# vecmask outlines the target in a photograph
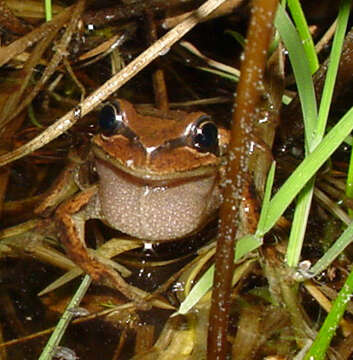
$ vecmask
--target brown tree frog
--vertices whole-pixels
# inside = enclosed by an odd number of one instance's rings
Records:
[[[168,111],[152,110],[148,113],[140,114],[129,101],[119,99],[105,104],[100,112],[99,121],[101,132],[92,139],[92,151],[95,167],[99,177],[98,183],[80,192],[61,204],[56,211],[55,218],[60,230],[60,236],[68,254],[74,262],[97,281],[106,283],[119,290],[130,299],[138,300],[138,295],[125,282],[116,271],[96,259],[88,253],[84,239],[84,224],[87,219],[100,219],[109,226],[147,242],[159,242],[178,239],[194,232],[204,224],[220,205],[221,197],[219,186],[219,171],[222,152],[227,145],[228,137],[225,129],[219,129],[209,116],[201,112]],[[65,176],[69,176],[74,172],[72,168]]]

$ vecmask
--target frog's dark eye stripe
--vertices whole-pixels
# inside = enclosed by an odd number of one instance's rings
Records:
[[[101,110],[99,114],[99,121],[98,119],[99,126],[102,132],[106,136],[111,136],[118,132],[124,126],[123,117],[123,113],[121,112],[119,104],[116,102],[113,103],[106,103]]]

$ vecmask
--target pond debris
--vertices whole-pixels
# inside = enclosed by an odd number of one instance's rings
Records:
[[[75,351],[67,347],[61,346],[59,346],[55,348],[53,356],[55,359],[62,360],[79,360],[79,358],[76,354]]]

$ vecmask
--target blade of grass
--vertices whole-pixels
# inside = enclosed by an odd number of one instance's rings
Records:
[[[44,127],[38,121],[35,115],[32,103],[28,105],[28,114],[29,118],[33,125],[39,128],[43,129]]]
[[[346,184],[346,193],[347,197],[352,198],[353,196],[353,152],[351,148],[351,153],[350,160],[347,177]]]
[[[265,233],[263,230],[265,225],[268,212],[269,209],[271,196],[274,180],[276,166],[276,162],[272,162],[270,169],[267,176],[264,195],[262,205],[260,216],[257,228],[256,234],[257,234],[262,237]]]
[[[236,69],[234,69],[234,76],[232,73],[224,72],[226,71],[215,70],[210,68],[199,66],[195,67],[195,68],[203,71],[211,73],[238,83],[240,74],[239,71]],[[282,99],[283,104],[288,105],[293,99],[289,96],[285,94],[283,94]],[[239,72],[239,77],[238,75]]]
[[[331,51],[329,64],[326,77],[321,100],[316,127],[313,134],[307,134],[306,138],[310,139],[307,150],[310,152],[319,144],[324,136],[336,78],[345,34],[349,15],[350,1],[343,0],[341,4],[338,16],[338,23]],[[287,263],[291,267],[295,267],[298,265],[302,248],[313,195],[315,182],[315,178],[312,178],[299,195],[290,235],[286,258]],[[297,0],[290,0],[288,4],[292,3]]]
[[[266,221],[264,228],[265,232],[269,231],[303,187],[313,176],[344,140],[347,135],[353,130],[353,108],[351,108],[323,139],[323,140],[312,153],[308,155],[294,171],[271,200]]]
[[[297,80],[297,86],[299,95],[301,100],[301,104],[306,132],[306,144],[309,144],[310,140],[307,134],[312,134],[316,124],[317,112],[316,99],[311,74],[310,67],[303,47],[297,32],[294,26],[290,20],[283,7],[279,5],[275,20],[275,25],[288,51],[289,58],[292,65],[294,75]]]
[[[333,93],[339,65],[339,63],[342,51],[344,39],[347,27],[350,10],[351,0],[342,0],[340,6],[337,22],[337,26],[332,46],[328,68],[319,109],[316,131],[315,132],[315,137],[311,145],[311,149],[315,148],[317,144],[321,141],[325,131]]]
[[[245,40],[244,36],[237,31],[231,30],[229,29],[225,31],[225,34],[229,34],[231,36],[244,48],[245,46],[246,38]]]
[[[185,41],[181,41],[180,44],[183,47],[191,53],[196,56],[203,60],[208,66],[216,69],[222,72],[234,75],[236,79],[235,81],[238,81],[240,76],[240,71],[237,69],[233,67],[220,62],[206,56],[197,49],[192,43]]]
[[[179,315],[183,315],[189,312],[200,300],[212,287],[215,266],[213,264],[203,275],[200,279],[191,290],[189,294],[181,304],[177,312],[172,315],[174,316]],[[243,273],[241,270],[256,259],[249,259],[241,264],[235,269],[232,282],[233,286],[240,278],[239,274]],[[241,239],[248,239],[247,236]]]
[[[181,47],[182,46],[196,56],[197,56],[206,61],[208,65],[214,67],[215,69],[209,67],[199,66],[194,67],[197,69],[218,75],[221,77],[226,78],[234,82],[238,82],[240,77],[240,71],[237,69],[230,66],[216,61],[205,56],[196,48],[190,43],[185,41],[180,42]],[[292,97],[291,97],[283,93],[282,102],[287,105],[292,101]]]
[[[312,38],[302,9],[299,0],[288,0],[288,6],[290,10],[292,16],[302,42],[306,56],[308,60],[311,72],[313,75],[319,67],[319,62],[317,56]]]
[[[239,81],[239,76],[236,74],[231,74],[227,72],[213,69],[201,66],[197,66],[196,68],[200,70],[214,74],[220,76],[220,77],[228,79],[232,81],[237,82]],[[235,68],[234,70],[236,70]]]
[[[214,270],[215,266],[213,264],[203,275],[200,279],[191,290],[189,294],[181,304],[176,314],[185,314],[190,311],[193,306],[198,303],[201,298],[211,289],[214,275]]]
[[[52,20],[52,1],[50,0],[45,0],[45,13],[46,21],[48,22]]]
[[[353,272],[352,270],[334,302],[331,310],[327,316],[313,344],[305,356],[303,360],[324,360],[326,357],[326,352],[332,339],[335,334],[338,325],[343,315],[348,303],[350,301],[353,290]]]
[[[286,261],[289,267],[296,267],[299,262],[304,240],[308,218],[311,206],[311,201],[313,196],[313,192],[315,180],[315,178],[311,178],[301,191],[298,196],[297,202],[294,215],[290,233],[286,255]]]
[[[61,317],[55,329],[45,347],[39,359],[40,360],[48,360],[52,359],[53,355],[55,354],[55,350],[59,344],[68,326],[74,315],[74,313],[70,310],[73,308],[78,307],[88,288],[91,282],[90,276],[86,275],[83,279],[81,284],[68,305]]]
[[[213,283],[213,279],[215,266],[213,264],[202,276],[198,282],[194,286],[188,295],[181,304],[176,314],[185,314],[190,311],[211,288]],[[235,253],[234,262],[238,261],[241,257],[250,252],[258,248],[262,245],[262,237],[255,235],[246,235],[237,241],[236,249]]]
[[[344,250],[347,246],[353,242],[353,221],[345,230],[330,248],[326,251],[324,256],[322,256],[310,270],[310,277],[313,277],[319,274],[331,264]]]
[[[342,47],[349,13],[349,4],[342,2],[339,14],[339,21],[340,32],[335,34],[334,45],[331,52],[330,62],[324,86],[323,94],[320,106],[317,122],[313,129],[315,132],[311,133],[312,130],[305,127],[306,139],[306,146],[307,152],[312,151],[322,139],[326,127],[327,119],[331,101]],[[293,223],[290,235],[286,258],[288,265],[294,267],[298,264],[304,239],[308,217],[310,211],[315,179],[311,179],[310,183],[306,184],[305,188],[299,196],[294,216]],[[300,72],[295,72],[296,80],[298,85],[300,100],[304,101],[307,95],[300,91],[299,83],[303,80],[302,76],[297,77]],[[291,61],[297,54],[289,54]],[[309,123],[304,121],[305,126]]]
[[[243,237],[237,241],[234,260],[235,262],[239,260],[244,256],[252,251],[256,250],[258,248],[263,244],[262,237],[261,238],[258,234],[253,235],[250,234]]]

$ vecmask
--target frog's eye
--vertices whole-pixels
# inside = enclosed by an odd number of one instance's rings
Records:
[[[123,114],[117,102],[113,103],[106,103],[100,111],[99,116],[99,126],[105,136],[111,136],[115,134],[120,128],[124,126],[123,119]]]
[[[207,116],[201,116],[194,125],[192,129],[192,145],[197,149],[202,152],[209,152],[218,153],[218,129],[215,123]]]

